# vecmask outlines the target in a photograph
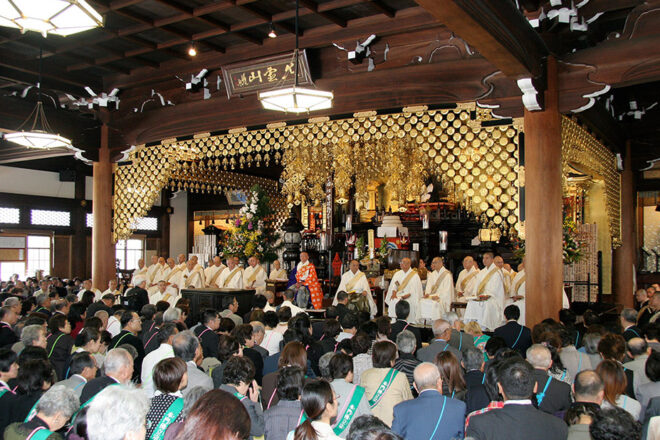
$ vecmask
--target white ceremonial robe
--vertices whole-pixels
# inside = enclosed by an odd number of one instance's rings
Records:
[[[191,287],[198,289],[205,288],[203,270],[195,268],[190,272],[186,267],[186,269],[178,273],[176,277],[176,281],[173,283],[178,285],[179,290]]]
[[[158,281],[165,281],[171,283],[170,277],[170,273],[174,270],[167,265],[159,269],[156,273],[154,279],[154,286],[148,287],[147,290],[150,296],[154,294],[158,291]],[[177,275],[175,274],[172,279]]]
[[[243,289],[243,284],[242,269],[238,266],[232,271],[227,266],[223,271],[217,279],[216,283],[219,288],[228,288]],[[231,279],[227,283],[226,281],[234,270],[236,272]]]
[[[342,275],[341,280],[332,304],[334,306],[338,305],[337,296],[338,291],[344,291],[348,293],[354,292],[362,294],[361,293],[366,291],[370,309],[370,314],[373,318],[377,313],[377,306],[371,294],[371,289],[367,277],[359,269],[355,274],[349,270]],[[349,292],[347,285],[352,282],[353,279],[359,277],[353,284]]]
[[[514,277],[517,274],[513,271],[508,271],[504,269],[501,269],[500,271],[502,275],[503,280],[504,290],[507,295],[509,295],[512,287],[512,281]]]
[[[490,296],[489,300],[481,301],[470,300],[467,305],[464,317],[465,322],[472,320],[477,322],[484,328],[493,330],[500,326],[504,320],[503,313],[505,299],[505,295],[502,276],[500,270],[492,263],[490,267],[482,269],[476,277],[477,295],[481,294]],[[479,292],[479,287],[484,279],[489,278],[482,292]],[[494,271],[493,276],[488,274]]]
[[[288,275],[286,270],[285,269],[281,269],[277,270],[273,269],[271,271],[268,279],[273,280],[288,280]]]
[[[256,293],[262,293],[266,291],[266,286],[267,272],[261,265],[257,265],[254,267],[248,265],[243,271],[243,286],[246,288],[254,288],[256,291]],[[256,273],[253,284],[250,282],[250,278]]]
[[[219,278],[219,277],[222,272],[226,267],[222,262],[220,266],[211,265],[204,270],[206,287],[211,287],[216,288],[216,282]]]
[[[455,289],[457,301],[466,301],[462,298],[465,297],[471,297],[476,295],[476,290],[477,286],[476,281],[477,275],[471,275],[479,272],[478,268],[472,267],[469,271],[464,269],[460,272],[455,285]],[[458,296],[459,292],[463,294],[463,297],[462,297]],[[469,279],[465,281],[467,277]]]
[[[138,269],[140,268],[135,269],[132,275],[131,281],[131,285],[135,287],[135,281],[136,277],[140,277],[146,280],[148,284],[149,280],[147,278],[147,269],[148,268],[144,267],[142,269]]]
[[[452,276],[448,269],[443,267],[438,271],[432,271],[428,272],[425,293],[430,298],[422,298],[420,302],[420,317],[424,319],[433,320],[441,318],[443,314],[450,311],[454,289]],[[438,281],[442,276],[442,280],[438,283]],[[437,296],[437,299],[431,298]]]
[[[413,269],[409,269],[407,273],[400,270],[395,273],[390,282],[385,301],[388,306],[388,315],[396,320],[395,305],[400,300],[402,295],[412,295],[405,300],[410,304],[410,314],[408,318],[408,322],[417,323],[420,317],[420,300],[423,294],[421,279],[415,270],[406,286],[400,290],[400,286]],[[391,297],[394,290],[397,290],[397,299],[392,299]]]
[[[562,288],[562,308],[564,309],[568,309],[570,308],[570,304],[569,299],[564,288]]]
[[[149,296],[149,300],[150,304],[155,304],[160,301],[167,301],[170,305],[170,307],[175,307],[176,304],[181,297],[178,290],[172,287],[173,286],[168,286],[164,293],[161,293],[159,289],[152,295]]]
[[[525,273],[524,269],[515,275],[513,279],[511,284],[510,295],[511,297],[518,296],[522,296],[523,298],[519,300],[515,301],[510,297],[507,302],[510,304],[516,305],[520,310],[520,317],[518,323],[525,326],[525,290],[526,284],[525,277]]]
[[[100,301],[103,295],[103,294],[100,290],[96,288],[93,288],[89,290],[95,294],[94,301],[95,302]],[[78,292],[78,297],[79,301],[82,300],[83,295],[85,291],[86,290],[82,289]]]
[[[166,280],[167,275],[169,274],[172,269],[166,264],[161,265],[157,263],[157,269],[153,274],[151,284],[157,285],[159,281],[164,280]]]
[[[161,264],[157,263],[149,266],[148,265],[146,277],[147,281],[147,286],[149,286],[152,284],[156,283],[158,281],[154,281],[156,276],[156,274],[160,268],[160,265]]]

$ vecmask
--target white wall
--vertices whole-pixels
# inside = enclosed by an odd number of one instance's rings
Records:
[[[57,197],[64,198],[74,198],[75,190],[75,186],[74,182],[59,182],[59,173],[19,168],[4,166],[0,166],[0,192],[29,195]],[[90,191],[90,200],[91,198],[91,182],[89,183]]]
[[[181,253],[188,255],[188,249],[187,238],[188,234],[187,229],[187,212],[188,206],[187,193],[184,191],[179,191],[170,199],[170,204],[173,209],[173,213],[170,217],[170,244],[169,255],[174,257]]]

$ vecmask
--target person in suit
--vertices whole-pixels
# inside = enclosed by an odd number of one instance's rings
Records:
[[[218,352],[218,335],[216,332],[220,324],[220,318],[217,312],[212,309],[206,309],[202,315],[202,325],[197,326],[194,330],[195,335],[200,339],[204,358],[212,357],[217,358]]]
[[[116,348],[123,344],[129,344],[135,348],[137,353],[134,365],[133,379],[139,382],[141,377],[141,372],[142,362],[145,356],[143,341],[137,336],[141,329],[142,322],[139,316],[135,311],[125,310],[120,317],[121,332],[112,339],[109,348]]]
[[[103,295],[99,301],[93,303],[87,307],[86,314],[87,317],[91,317],[95,315],[99,310],[105,310],[109,316],[113,314],[112,306],[115,301],[115,296],[111,293]]]
[[[351,312],[347,305],[349,300],[349,297],[347,293],[343,291],[339,291],[336,295],[336,299],[337,303],[335,306],[340,322],[346,314]]]
[[[58,380],[66,379],[66,373],[71,357],[72,350],[74,345],[74,340],[70,337],[71,326],[65,315],[56,312],[49,320],[48,327],[50,334],[48,338],[46,348],[48,355],[50,361],[54,367],[57,375]]]
[[[571,387],[566,383],[558,380],[549,375],[548,372],[552,364],[551,354],[548,348],[540,344],[534,344],[527,351],[527,360],[534,368],[532,376],[536,382],[536,397],[537,408],[549,414],[554,414],[558,412],[567,410],[571,403]]]
[[[199,341],[192,331],[189,330],[178,333],[172,340],[172,346],[175,356],[184,360],[187,364],[188,380],[188,385],[183,391],[184,400],[192,388],[199,386],[208,391],[213,390],[213,381],[211,377],[198,369],[198,365],[202,363],[203,357],[202,349]]]
[[[149,296],[145,286],[147,282],[145,278],[141,277],[136,277],[134,287],[125,292],[124,298],[121,303],[127,306],[131,306],[136,312],[141,310],[144,305],[149,304]],[[132,301],[127,302],[126,299],[134,296],[136,297]]]
[[[16,323],[18,319],[18,316],[11,307],[4,307],[0,308],[0,347],[10,347],[18,341],[18,337],[12,328]]]
[[[636,390],[642,385],[650,381],[645,372],[645,367],[651,350],[648,346],[648,344],[645,339],[636,337],[628,340],[627,345],[627,354],[632,360],[623,364],[624,369],[633,371],[633,389]]]
[[[427,438],[433,440],[450,440],[454,438],[463,438],[466,406],[463,402],[441,395],[442,381],[437,366],[427,361],[417,366],[414,371],[414,387],[420,395],[415,399],[402,402],[394,407],[394,417],[391,430],[405,438],[414,439]],[[429,415],[428,408],[434,408],[433,415]]]
[[[660,396],[660,352],[652,352],[646,363],[645,372],[650,381],[648,383],[641,385],[635,392],[637,399],[641,405],[641,414],[644,416],[647,405],[652,398]]]
[[[391,326],[390,340],[395,341],[399,333],[404,330],[409,330],[415,335],[416,341],[416,350],[422,349],[422,340],[419,328],[410,325],[410,324],[407,320],[410,313],[410,305],[408,301],[404,300],[399,300],[395,307],[396,321]]]
[[[58,382],[57,385],[62,385],[72,390],[78,399],[80,399],[83,388],[89,381],[95,378],[98,370],[95,357],[88,352],[83,351],[73,355],[69,369],[69,378]]]
[[[231,334],[243,348],[243,356],[252,360],[255,370],[255,379],[259,385],[262,383],[263,375],[264,359],[259,351],[254,349],[255,344],[254,331],[253,327],[249,324],[243,324],[234,328]]]
[[[443,315],[443,319],[449,322],[452,327],[451,334],[449,341],[451,346],[462,352],[466,349],[474,346],[474,337],[461,330],[462,321],[459,318],[456,312],[448,312]]]
[[[294,366],[288,366],[281,369],[278,374],[276,391],[279,398],[279,403],[264,411],[264,436],[270,440],[286,440],[288,433],[296,428],[302,411],[302,407],[300,401],[305,375],[305,371],[301,368]]]
[[[642,438],[642,433],[640,424],[629,414],[624,410],[620,408],[613,408],[600,411],[593,416],[589,430],[590,438],[594,440],[607,440],[611,439],[624,440],[636,440]]]
[[[517,358],[505,360],[498,369],[498,379],[497,386],[504,400],[503,408],[473,416],[467,429],[466,436],[478,440],[497,440],[505,438],[511,440],[555,440],[567,438],[567,426],[561,419],[542,412],[534,407],[531,400],[536,388],[536,380],[534,376],[534,369],[529,363]]]
[[[643,333],[641,329],[636,325],[638,313],[635,309],[630,308],[626,308],[621,311],[620,319],[621,327],[624,329],[622,334],[627,343],[631,338],[643,338]]]
[[[570,378],[575,378],[580,371],[589,370],[595,367],[591,363],[591,359],[587,354],[577,350],[576,346],[574,345],[576,336],[570,333],[568,329],[564,328],[560,328],[558,334],[561,340],[562,347],[558,354],[562,364],[567,371]]]
[[[493,336],[501,337],[506,343],[508,347],[517,351],[524,357],[526,354],[527,350],[532,344],[532,338],[530,329],[519,324],[518,320],[520,316],[520,310],[517,306],[512,304],[506,307],[504,311],[504,315],[507,322],[502,326],[495,329]]]
[[[98,377],[87,382],[83,388],[80,397],[80,401],[81,405],[85,405],[101,391],[110,385],[117,384],[125,384],[129,382],[133,374],[133,358],[128,352],[122,348],[116,348],[109,351],[106,356],[103,367],[106,375]]]
[[[479,410],[488,406],[491,400],[486,390],[485,383],[485,379],[483,370],[485,365],[483,353],[477,348],[472,347],[467,349],[463,352],[463,358],[462,365],[465,371],[464,378],[467,390],[465,400],[467,408],[466,414]]]
[[[462,356],[461,352],[449,344],[452,329],[450,323],[442,319],[433,321],[432,330],[434,335],[434,339],[431,344],[421,349],[417,353],[417,358],[423,362],[434,362],[436,355],[441,352],[448,351],[455,355],[458,360],[462,361]]]

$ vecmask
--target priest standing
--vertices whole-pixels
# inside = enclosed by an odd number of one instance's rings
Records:
[[[423,319],[433,320],[440,319],[442,315],[450,311],[454,288],[451,272],[444,267],[442,257],[435,257],[432,261],[431,266],[432,272],[428,272],[425,292],[423,298],[420,302],[420,317]]]
[[[479,272],[477,264],[471,256],[466,256],[462,262],[464,269],[460,272],[456,282],[455,288],[457,299],[458,301],[462,301],[462,297],[471,297],[476,295],[476,278]]]
[[[303,285],[308,288],[312,304],[315,309],[320,309],[322,306],[323,292],[316,273],[315,267],[309,260],[309,256],[307,252],[300,252],[300,261],[296,268],[296,281],[295,288],[300,289]]]
[[[521,325],[525,326],[525,296],[526,276],[524,268],[524,263],[520,263],[518,267],[518,272],[513,279],[510,291],[510,298],[509,302],[519,307],[520,311],[520,317],[518,321]]]
[[[503,281],[503,285],[505,293],[508,294],[511,288],[512,276],[513,275],[511,270],[510,265],[506,264],[501,256],[495,256],[493,262],[497,267],[500,271]]]
[[[213,259],[213,264],[204,270],[205,280],[206,287],[217,287],[216,282],[218,278],[222,272],[226,267],[219,256],[215,256]]]
[[[483,261],[484,267],[479,273],[476,278],[476,295],[484,299],[476,300],[470,300],[467,305],[464,317],[465,322],[472,320],[477,322],[484,328],[493,330],[502,324],[505,295],[503,281],[501,272],[498,267],[493,263],[494,255],[491,251],[483,254]]]
[[[245,288],[251,289],[255,289],[257,294],[265,292],[267,275],[265,270],[259,263],[257,256],[251,256],[248,260],[248,267],[243,270],[243,284]]]
[[[186,269],[180,272],[176,284],[180,289],[193,288],[199,289],[205,287],[204,278],[204,274],[201,268],[196,266],[196,263],[194,259],[190,259],[186,264]]]
[[[220,288],[232,288],[239,289],[243,288],[242,268],[239,267],[235,258],[231,256],[226,259],[227,266],[222,272],[218,278],[216,284]]]
[[[389,316],[396,319],[395,307],[399,300],[406,300],[410,306],[410,313],[407,321],[413,323],[417,323],[420,317],[420,300],[423,294],[421,279],[415,270],[411,268],[411,262],[410,258],[403,258],[400,263],[400,270],[395,273],[390,282],[385,301],[388,306],[388,312]]]
[[[146,276],[147,282],[147,286],[150,287],[155,284],[156,284],[158,280],[155,280],[155,275],[159,268],[158,261],[158,256],[154,254],[151,257],[151,264],[147,268]]]
[[[337,297],[337,293],[343,291],[349,294],[349,298],[353,295],[363,295],[368,302],[370,314],[373,318],[377,313],[377,306],[371,294],[371,289],[366,276],[363,272],[359,270],[359,264],[358,260],[351,260],[348,271],[343,274],[332,304],[334,306],[338,305]]]
[[[142,258],[138,260],[138,268],[135,269],[132,275],[131,284],[132,286],[136,286],[135,282],[137,278],[145,279],[146,281],[147,275],[147,269],[145,265],[144,258],[143,260]]]

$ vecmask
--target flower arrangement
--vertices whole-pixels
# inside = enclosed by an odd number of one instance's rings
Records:
[[[563,223],[563,231],[562,248],[563,264],[573,264],[578,262],[585,256],[584,247],[585,244],[579,237],[576,223],[566,216]],[[519,260],[522,261],[525,255],[525,241],[516,238],[511,241],[514,257]]]
[[[256,256],[263,262],[272,262],[278,258],[277,252],[284,246],[281,238],[271,226],[272,213],[269,203],[270,199],[259,185],[254,185],[246,197],[246,203],[239,211],[239,218],[235,219],[234,227],[230,230],[223,249],[223,255],[232,255],[244,260],[252,256]]]

